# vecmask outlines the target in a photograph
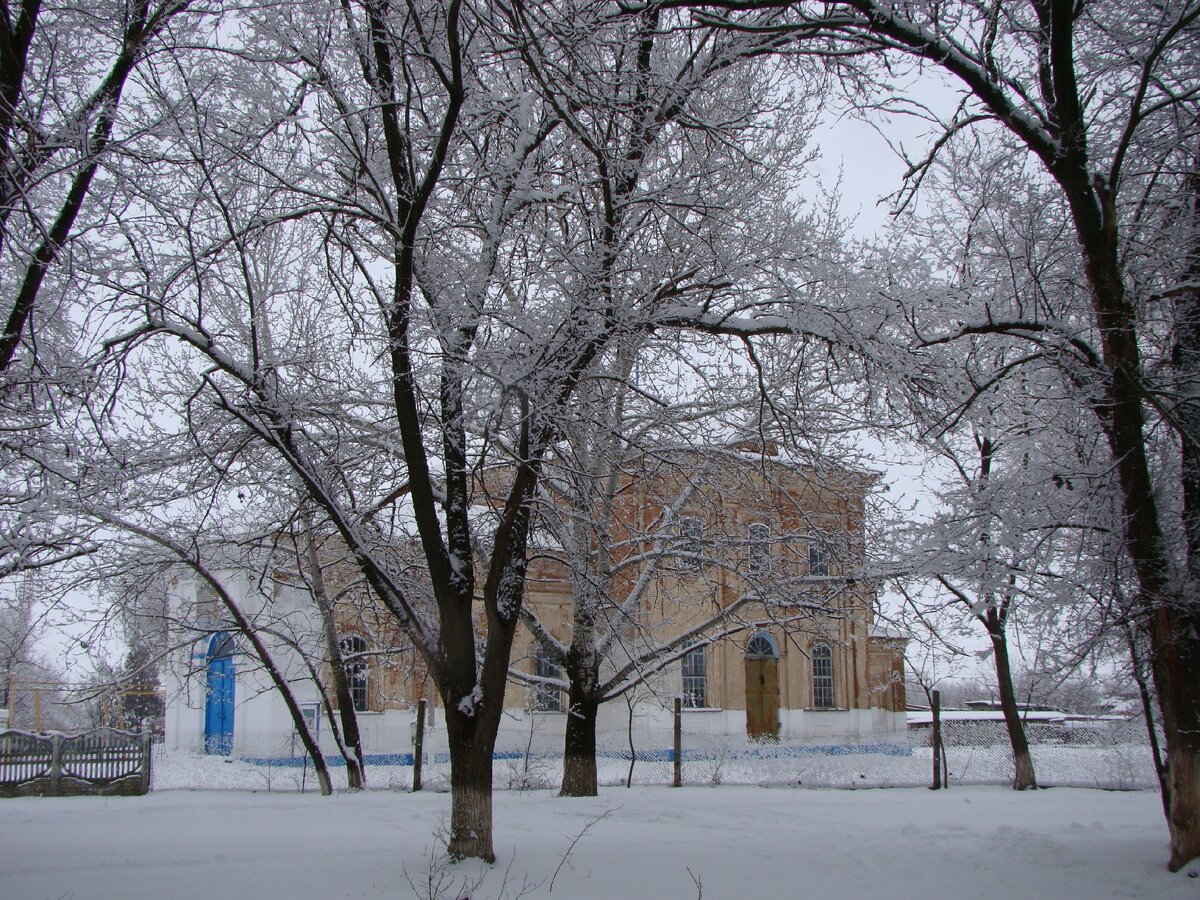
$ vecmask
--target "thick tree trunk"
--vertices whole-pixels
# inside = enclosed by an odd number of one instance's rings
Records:
[[[1103,348],[1103,359],[1109,378],[1104,399],[1092,402],[1116,465],[1124,518],[1125,547],[1135,574],[1138,589],[1134,607],[1147,621],[1153,675],[1159,702],[1167,752],[1171,847],[1169,869],[1176,871],[1200,855],[1200,690],[1200,619],[1195,608],[1196,582],[1187,576],[1186,542],[1169,548],[1147,452],[1147,426],[1144,402],[1146,383],[1140,356],[1137,319],[1127,297],[1121,264],[1115,199],[1102,183],[1092,181],[1083,151],[1073,152],[1051,168],[1069,200]],[[1177,560],[1183,572],[1178,578],[1172,563]],[[1189,491],[1185,473],[1180,490]]]
[[[1171,845],[1169,866],[1173,872],[1200,856],[1200,691],[1200,620],[1192,607],[1193,581],[1186,576],[1174,579],[1146,451],[1145,422],[1138,376],[1141,368],[1137,345],[1129,328],[1120,328],[1122,316],[1116,315],[1116,325],[1105,334],[1105,357],[1112,375],[1109,391],[1110,401],[1100,414],[1117,468],[1125,520],[1125,544],[1139,585],[1135,608],[1147,618],[1152,668],[1167,750]]]
[[[452,859],[480,858],[490,863],[496,861],[493,848],[492,813],[493,751],[497,729],[484,721],[475,722],[457,710],[447,710],[446,716],[451,764],[451,813],[450,836],[447,851]]]
[[[1024,727],[1018,708],[1012,678],[1006,633],[1002,630],[989,632],[993,648],[1001,706],[1012,751],[1015,772],[1013,788],[1018,791],[1037,788],[1035,772]],[[989,620],[993,617],[995,611],[989,610]]]
[[[570,693],[570,705],[567,717],[563,763],[563,775],[560,796],[569,797],[584,797],[597,796],[598,784],[596,758],[596,723],[599,705],[596,699],[580,690],[573,681]]]
[[[1117,398],[1108,412],[1106,432],[1116,462],[1125,516],[1126,546],[1137,579],[1138,593],[1135,609],[1147,617],[1146,630],[1150,640],[1150,662],[1159,703],[1167,753],[1171,842],[1170,869],[1176,871],[1200,855],[1200,690],[1200,619],[1191,608],[1192,580],[1185,577],[1173,586],[1169,559],[1145,449],[1143,416],[1137,386],[1127,374],[1137,361],[1136,350],[1128,347],[1117,357],[1125,364],[1115,368],[1112,391]]]
[[[1152,661],[1168,750],[1164,794],[1172,835],[1171,869],[1176,870],[1200,854],[1200,698],[1200,615],[1196,607],[1200,584],[1200,400],[1195,383],[1200,371],[1200,289],[1184,290],[1176,302],[1174,361],[1179,402],[1175,411],[1180,439],[1180,477],[1182,486],[1184,535],[1186,542],[1186,573],[1183,603],[1155,611],[1150,628],[1155,657]],[[1196,285],[1200,275],[1200,158],[1184,184],[1191,203],[1192,244],[1190,250],[1191,262],[1182,274],[1182,283]],[[1164,697],[1164,685],[1171,685],[1170,696]],[[1186,795],[1176,796],[1181,789]]]
[[[444,705],[451,766],[451,820],[448,852],[452,859],[478,858],[494,863],[492,807],[493,755],[503,709],[509,663],[523,579],[489,579],[488,591],[497,590],[499,600],[486,604],[488,632],[481,665],[476,670],[474,644],[475,634],[469,601],[448,609],[441,637],[447,659],[454,660],[454,680],[438,681]],[[524,535],[518,534],[518,547],[509,549],[509,558],[523,576]],[[514,614],[506,619],[497,614],[500,609],[512,609]]]
[[[1154,613],[1151,626],[1154,658],[1153,667],[1167,749],[1168,821],[1171,834],[1170,869],[1175,872],[1200,855],[1200,694],[1195,687],[1200,684],[1200,643],[1197,639],[1200,627],[1194,616],[1184,616],[1178,608],[1163,606]]]
[[[1197,385],[1197,378],[1200,374],[1200,288],[1194,286],[1200,284],[1200,156],[1193,161],[1194,169],[1185,181],[1185,194],[1190,200],[1185,218],[1191,226],[1191,245],[1185,258],[1190,257],[1190,262],[1180,276],[1181,284],[1193,286],[1181,291],[1175,302],[1173,359],[1176,405],[1174,411],[1180,442],[1180,475],[1182,487],[1184,533],[1187,544],[1187,572],[1193,586],[1200,583],[1200,389]]]

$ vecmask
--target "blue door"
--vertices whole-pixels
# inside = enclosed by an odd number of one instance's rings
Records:
[[[231,635],[225,632],[219,632],[212,637],[209,647],[207,669],[204,744],[205,753],[228,755],[232,753],[233,739],[235,696],[234,643]]]

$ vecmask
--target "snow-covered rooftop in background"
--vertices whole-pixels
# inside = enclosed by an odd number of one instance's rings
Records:
[[[955,722],[992,722],[1005,720],[1001,710],[942,710],[940,716],[942,721]],[[1068,718],[1067,714],[1060,711],[1039,710],[1021,711],[1022,720],[1028,722],[1065,722]],[[931,711],[917,710],[906,713],[909,726],[932,724],[932,715]]]

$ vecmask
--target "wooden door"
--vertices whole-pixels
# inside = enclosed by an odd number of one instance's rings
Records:
[[[774,738],[778,736],[779,728],[779,706],[778,659],[762,657],[745,657],[747,734],[752,738]]]

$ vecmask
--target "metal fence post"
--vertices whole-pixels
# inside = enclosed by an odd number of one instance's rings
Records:
[[[934,690],[930,693],[931,707],[931,740],[933,752],[933,776],[931,789],[936,790],[942,788],[942,745],[940,707],[940,691]]]
[[[682,698],[676,697],[674,701],[674,724],[673,729],[674,735],[673,758],[673,787],[681,787],[682,783],[682,731],[681,722]]]

